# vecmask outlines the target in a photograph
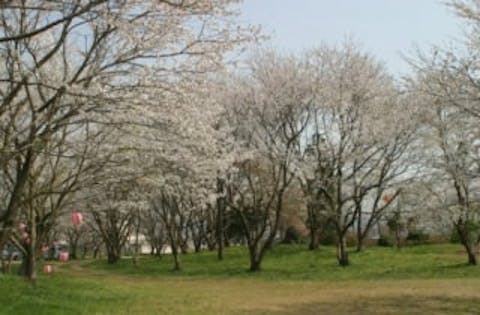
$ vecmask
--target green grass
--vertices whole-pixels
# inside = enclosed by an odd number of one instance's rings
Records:
[[[143,256],[136,268],[128,258],[111,267],[103,261],[79,261],[61,265],[53,275],[40,275],[37,286],[33,288],[24,280],[12,275],[0,275],[0,314],[255,314],[434,314],[477,314],[480,301],[480,267],[470,267],[465,264],[466,257],[459,245],[448,244],[410,247],[398,251],[391,248],[372,247],[361,253],[351,253],[351,266],[344,268],[336,266],[333,247],[311,252],[300,246],[278,246],[268,253],[265,259],[262,273],[248,273],[248,255],[243,248],[230,248],[225,252],[225,261],[217,262],[215,253],[206,252],[182,256],[183,271],[173,273],[171,257],[166,256],[161,259]]]
[[[36,287],[32,288],[29,283],[18,277],[10,275],[4,276],[0,276],[0,313],[5,314],[78,314],[83,313],[87,314],[99,312],[103,313],[107,313],[114,310],[115,304],[120,301],[127,302],[130,298],[127,292],[120,289],[120,287],[110,288],[101,282],[90,279],[82,279],[82,277],[69,277],[67,274],[63,273],[46,277],[41,275],[37,283]]]
[[[264,260],[262,272],[258,273],[247,272],[248,266],[248,254],[245,248],[238,247],[229,249],[223,262],[216,261],[216,252],[205,252],[198,254],[193,253],[182,256],[182,272],[172,272],[172,257],[166,256],[160,259],[147,256],[140,260],[138,267],[134,267],[131,260],[125,259],[114,265],[108,265],[103,259],[87,264],[90,269],[109,271],[119,274],[130,275],[145,275],[157,277],[184,277],[204,279],[243,278],[256,278],[268,280],[316,280],[329,281],[352,280],[401,279],[422,279],[480,277],[480,268],[465,266],[466,256],[459,245],[449,244],[441,245],[425,245],[408,247],[398,250],[392,248],[372,247],[360,253],[350,252],[351,265],[345,268],[338,267],[335,256],[335,249],[331,247],[324,247],[316,251],[307,251],[302,245],[287,245],[277,246],[267,254]]]

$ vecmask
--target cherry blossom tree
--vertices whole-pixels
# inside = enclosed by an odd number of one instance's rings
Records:
[[[478,241],[478,197],[476,193],[478,186],[478,134],[479,102],[478,104],[479,50],[478,34],[480,23],[479,1],[467,0],[453,0],[446,3],[465,23],[466,29],[464,38],[451,47],[432,47],[430,52],[419,52],[410,60],[414,73],[408,82],[411,92],[415,94],[423,106],[425,115],[424,141],[429,153],[424,162],[429,166],[430,176],[436,183],[431,189],[432,195],[437,196],[436,201],[442,214],[446,211],[467,253],[469,264],[476,265],[475,247]]]
[[[10,236],[10,241],[16,244],[23,253],[24,265],[32,267],[23,270],[22,274],[27,275],[33,282],[35,278],[35,261],[41,253],[41,248],[50,243],[49,236],[52,230],[56,228],[60,217],[68,210],[72,211],[78,201],[77,192],[92,183],[95,173],[104,165],[97,155],[98,143],[104,140],[102,133],[94,130],[87,124],[78,128],[66,126],[58,136],[52,139],[42,150],[37,152],[38,156],[32,166],[22,198],[19,205],[21,221],[28,226],[29,234],[27,247],[21,245],[21,238],[14,234]],[[9,187],[15,181],[8,177],[4,187]]]
[[[17,2],[2,2],[0,18],[0,121],[2,181],[10,181],[8,188],[2,190],[3,203],[0,207],[0,249],[11,236],[21,214],[21,205],[31,176],[41,152],[47,149],[52,141],[59,139],[66,126],[81,126],[87,122],[118,127],[127,123],[143,124],[142,115],[150,119],[150,109],[166,105],[160,101],[165,94],[182,94],[183,89],[192,89],[186,82],[196,75],[204,75],[222,68],[225,63],[225,53],[255,38],[257,34],[255,28],[241,26],[237,21],[236,0],[168,1],[109,1],[77,0],[68,2],[41,0]],[[170,121],[156,121],[160,125]],[[169,115],[178,120],[179,116]],[[172,109],[165,108],[164,113]]]
[[[414,90],[423,100],[426,114],[429,118],[425,125],[424,140],[426,149],[425,163],[428,167],[430,176],[435,183],[431,188],[432,195],[436,196],[438,211],[446,212],[459,237],[460,241],[466,250],[469,264],[476,265],[477,261],[475,253],[480,231],[478,217],[478,205],[479,197],[477,193],[480,178],[478,171],[479,164],[478,119],[457,106],[458,99],[456,95],[449,94],[442,97],[442,87],[435,84],[435,76],[442,75],[435,71],[419,73],[416,81],[412,82]],[[451,102],[451,98],[456,98],[455,104]]]
[[[251,271],[260,271],[263,257],[277,236],[280,221],[284,208],[284,197],[295,177],[295,158],[299,148],[299,140],[309,121],[309,107],[312,101],[310,81],[304,64],[293,56],[283,56],[267,51],[260,53],[251,60],[249,73],[234,78],[230,91],[224,100],[230,124],[233,128],[233,136],[240,145],[241,154],[236,160],[228,181],[230,196],[226,200],[229,206],[241,219],[245,238],[249,249]]]
[[[391,193],[393,197],[383,204],[382,196],[390,191],[392,184],[409,169],[401,158],[410,144],[409,119],[411,111],[405,103],[400,101],[392,79],[380,63],[371,56],[363,52],[354,43],[346,41],[340,48],[323,46],[309,52],[308,61],[314,83],[314,103],[311,123],[305,134],[306,147],[302,152],[299,164],[299,175],[307,203],[311,226],[316,222],[331,224],[335,228],[337,240],[337,258],[340,265],[345,266],[349,264],[346,242],[347,233],[357,224],[357,234],[360,248],[365,235],[382,214],[383,210],[398,196],[398,191]],[[370,213],[365,226],[363,223],[364,207],[370,207]],[[311,233],[319,233],[314,224]]]

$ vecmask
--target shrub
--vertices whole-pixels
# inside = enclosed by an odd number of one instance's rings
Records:
[[[449,240],[452,243],[460,243],[460,238],[458,232],[456,228],[452,228]]]
[[[406,239],[408,243],[415,245],[424,244],[428,243],[429,239],[429,235],[428,234],[423,232],[424,231],[412,231],[410,232],[409,232],[407,237]]]
[[[377,241],[377,245],[379,246],[386,247],[392,247],[393,245],[393,243],[389,237],[382,235],[382,237],[381,235]]]
[[[346,241],[347,247],[351,247],[356,245],[357,244],[357,240],[356,235],[350,234],[349,233],[346,237]]]
[[[337,243],[337,239],[336,234],[334,229],[330,228],[327,229],[322,231],[321,236],[320,234],[320,239],[319,243],[322,245],[334,245]]]
[[[293,226],[289,226],[285,232],[285,234],[284,239],[280,242],[284,244],[289,244],[302,243],[305,241],[302,237],[298,230],[294,227]]]

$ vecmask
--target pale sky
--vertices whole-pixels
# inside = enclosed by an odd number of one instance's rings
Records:
[[[398,75],[408,71],[408,66],[402,59],[400,53],[408,54],[412,52],[415,45],[425,49],[431,44],[439,44],[451,42],[453,38],[458,38],[462,33],[461,23],[448,8],[443,5],[441,0],[244,0],[242,7],[243,14],[242,20],[254,24],[261,24],[265,32],[272,35],[271,41],[267,45],[286,51],[298,52],[318,45],[323,42],[330,44],[339,43],[348,36],[362,44],[362,48],[372,53],[379,59],[386,63],[389,70]]]

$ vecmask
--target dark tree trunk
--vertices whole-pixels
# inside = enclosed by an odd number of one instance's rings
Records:
[[[133,260],[133,264],[134,266],[138,266],[138,259],[140,251],[139,232],[140,234],[140,214],[138,210],[137,209],[136,217],[135,236],[134,251]]]
[[[83,259],[85,259],[87,255],[88,251],[88,247],[85,243],[85,245],[83,245],[82,258]]]
[[[10,273],[11,271],[12,256],[10,255],[6,260],[2,258],[1,260],[2,268],[2,273],[5,274]]]
[[[261,260],[257,258],[252,258],[250,264],[250,269],[248,269],[252,272],[257,272],[261,271]]]
[[[156,257],[161,258],[162,256],[162,250],[163,246],[161,245],[160,245],[159,246],[155,248],[155,253]]]
[[[30,261],[30,246],[23,240],[21,245],[25,250],[25,252],[23,254],[20,266],[18,270],[18,275],[25,277],[28,277],[28,272],[30,269],[30,265],[29,267]]]
[[[122,247],[112,246],[107,246],[107,260],[109,264],[114,264],[118,262],[120,258],[121,248]]]
[[[179,256],[178,250],[176,245],[172,243],[171,247],[172,251],[172,255],[174,259],[174,266],[173,270],[176,271],[180,271],[181,269],[180,261]]]
[[[37,232],[36,217],[35,213],[32,209],[30,214],[31,218],[30,227],[30,241],[28,245],[29,249],[29,253],[28,257],[29,261],[28,270],[28,276],[29,280],[34,287],[36,284],[37,275],[36,268],[36,260],[37,238]]]
[[[37,273],[36,270],[36,218],[32,210],[30,214],[31,218],[29,224],[29,229],[28,238],[24,239],[22,245],[26,252],[22,259],[22,262],[19,271],[19,275],[25,276],[30,282],[34,287],[36,284]]]
[[[188,246],[186,242],[184,244],[183,242],[180,246],[180,250],[182,254],[188,254]]]
[[[35,251],[32,247],[30,251],[28,259],[29,260],[28,269],[28,278],[31,284],[34,286],[36,285],[37,274],[36,267],[36,262]],[[31,247],[35,245],[33,243]]]
[[[365,236],[362,230],[362,213],[361,208],[357,206],[357,237],[356,252],[361,252],[363,248],[364,242],[364,238]]]
[[[468,265],[477,265],[477,260],[472,242],[470,240],[468,228],[465,226],[467,225],[462,222],[464,221],[459,220],[459,221],[456,225],[457,232],[459,236],[461,244],[463,245],[467,253],[468,261],[467,260]]]
[[[76,239],[71,243],[70,250],[70,258],[76,260],[77,258],[77,254],[78,240]]]
[[[467,242],[462,242],[463,246],[464,246],[467,253],[468,261],[467,260],[468,265],[477,265],[477,260],[475,252],[473,246]]]
[[[356,252],[361,252],[363,250],[364,246],[364,236],[362,235],[357,235],[357,241],[356,248]]]
[[[18,205],[21,201],[23,191],[28,178],[29,173],[32,165],[35,159],[34,157],[33,148],[27,150],[24,162],[18,160],[16,179],[16,183],[10,196],[6,210],[4,214],[2,229],[0,231],[0,251],[5,247],[17,221],[19,209]]]
[[[208,251],[215,251],[216,249],[216,241],[211,239],[207,237],[206,240],[206,244]]]
[[[225,244],[224,239],[224,225],[223,227],[224,219],[224,209],[225,205],[224,198],[223,196],[217,198],[217,222],[216,226],[217,240],[217,259],[221,261],[223,258],[223,249]],[[224,190],[224,184],[223,179],[217,178],[217,193],[223,194]]]
[[[401,242],[402,242],[401,237],[401,233],[400,228],[396,228],[395,231],[395,244],[397,249],[400,249],[402,245]]]
[[[315,229],[311,229],[310,236],[310,240],[308,249],[311,250],[315,250],[319,248],[320,240],[320,236],[317,230]]]
[[[196,253],[200,252],[201,248],[204,238],[203,228],[200,226],[204,224],[199,220],[200,223],[198,224],[199,226],[195,226],[195,223],[192,223],[190,227],[192,241],[194,248],[194,252]]]
[[[477,259],[474,251],[470,247],[467,249],[468,259],[468,264],[471,265],[477,265]]]
[[[20,266],[18,270],[18,275],[20,276],[27,277],[28,275],[28,270],[30,269],[29,264],[30,263],[29,256],[29,250],[27,250],[25,256],[23,256],[21,262]]]
[[[225,232],[223,237],[224,241],[224,247],[228,248],[229,246],[230,248],[231,244],[230,240],[226,234]],[[225,228],[225,223],[223,225]]]
[[[107,252],[107,260],[109,264],[113,264],[117,263],[120,258],[119,255],[118,255],[114,253],[109,252],[108,254]]]
[[[337,259],[340,266],[344,267],[349,265],[349,261],[346,243],[346,240],[345,235],[340,235],[339,238],[337,245]]]
[[[93,259],[96,259],[98,256],[100,249],[99,247],[95,247],[93,251]]]
[[[201,249],[201,242],[198,242],[194,241],[194,249],[195,253],[199,253]]]
[[[261,266],[263,255],[263,251],[259,250],[258,245],[259,244],[254,244],[250,246],[249,246],[250,266],[249,271],[253,272],[257,272],[261,271]]]
[[[318,249],[319,245],[319,241],[320,235],[319,236],[317,217],[315,213],[315,209],[313,205],[309,203],[308,208],[308,220],[307,218],[308,227],[310,231],[310,240],[308,248],[310,250],[314,250]]]

